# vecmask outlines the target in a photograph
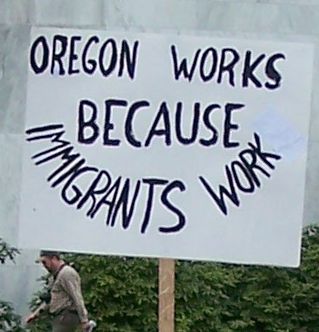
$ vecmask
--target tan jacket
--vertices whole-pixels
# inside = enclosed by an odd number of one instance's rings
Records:
[[[81,322],[84,322],[88,320],[88,316],[87,311],[85,307],[83,298],[81,290],[81,280],[79,275],[75,269],[68,265],[65,265],[58,274],[57,278],[51,282],[51,300],[48,307],[51,314],[57,314],[67,309],[69,310],[76,311]]]

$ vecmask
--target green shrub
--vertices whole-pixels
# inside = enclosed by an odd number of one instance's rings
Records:
[[[0,300],[0,331],[20,332],[24,331],[21,325],[21,319],[19,315],[15,314],[14,310],[11,304],[7,302]],[[14,261],[15,257],[20,252],[16,248],[12,247],[2,239],[0,237],[0,266],[10,261]]]
[[[314,226],[305,228],[303,240],[302,263],[298,269],[272,267],[231,265],[202,262],[176,261],[176,273],[175,316],[177,332],[229,332],[233,331],[252,332],[288,332],[298,331],[319,332],[319,227]],[[67,260],[72,261],[82,277],[84,296],[90,314],[98,323],[97,332],[157,332],[158,272],[158,260],[151,259],[113,257],[82,255],[66,255]],[[32,331],[45,331],[44,320],[40,320]]]

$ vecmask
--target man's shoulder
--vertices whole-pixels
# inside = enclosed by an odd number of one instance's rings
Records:
[[[67,277],[78,276],[78,272],[71,266],[69,265],[65,265],[60,272],[60,277]]]

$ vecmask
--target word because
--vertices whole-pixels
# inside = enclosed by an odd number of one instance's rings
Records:
[[[115,128],[115,124],[112,120],[112,112],[118,111],[124,108],[126,117],[124,121],[121,125],[126,142],[131,146],[136,148],[149,147],[155,138],[162,139],[164,145],[169,146],[172,144],[172,135],[175,134],[177,143],[184,145],[194,144],[197,140],[201,146],[208,147],[216,144],[218,139],[222,140],[223,147],[227,148],[231,148],[239,146],[239,142],[231,141],[231,132],[239,129],[239,125],[232,122],[232,118],[233,112],[241,110],[245,105],[237,103],[227,103],[223,106],[216,104],[211,104],[203,106],[198,102],[194,103],[192,111],[187,110],[191,115],[190,135],[183,133],[183,115],[186,111],[182,102],[177,102],[173,113],[166,101],[160,103],[154,118],[151,123],[145,137],[136,137],[135,123],[143,124],[147,121],[141,116],[144,112],[149,113],[150,102],[146,100],[142,100],[136,101],[129,105],[127,101],[123,99],[107,99],[104,103],[104,112],[99,109],[95,102],[85,99],[79,101],[77,139],[80,144],[93,144],[98,138],[100,134],[100,128],[102,128],[103,145],[114,146],[120,146],[122,142],[119,138],[111,137],[111,133]],[[218,130],[211,117],[214,112],[224,112],[224,117],[223,128]],[[199,137],[199,127],[203,127],[209,135],[209,138]]]
[[[61,194],[62,200],[69,205],[73,205],[78,209],[86,209],[86,216],[93,219],[103,208],[107,210],[105,220],[107,226],[114,227],[118,218],[121,218],[123,229],[128,229],[132,221],[137,202],[141,195],[143,190],[146,191],[146,200],[143,218],[141,224],[140,231],[143,235],[148,227],[152,218],[152,213],[154,205],[154,198],[156,189],[161,187],[160,202],[163,207],[177,217],[177,222],[171,226],[159,227],[159,232],[164,233],[175,233],[180,231],[186,226],[186,218],[184,214],[170,199],[171,192],[175,191],[184,192],[186,188],[185,184],[179,180],[172,180],[157,178],[143,178],[132,185],[130,179],[119,176],[114,180],[109,171],[105,170],[100,170],[95,167],[87,165],[85,159],[78,153],[73,153],[74,147],[66,140],[62,138],[65,133],[62,124],[56,125],[49,125],[37,127],[27,130],[26,134],[31,136],[26,140],[30,142],[47,140],[52,144],[48,148],[39,152],[32,156],[36,166],[42,165],[52,161],[61,161],[61,164],[48,176],[47,180],[52,188],[56,187],[62,183]],[[80,183],[84,178],[89,184],[86,188],[82,189]]]

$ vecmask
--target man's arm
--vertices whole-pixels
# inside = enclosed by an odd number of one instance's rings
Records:
[[[26,317],[25,322],[28,324],[35,320],[42,312],[48,310],[49,305],[45,302],[42,302],[37,308],[36,310],[32,312],[29,316]]]

